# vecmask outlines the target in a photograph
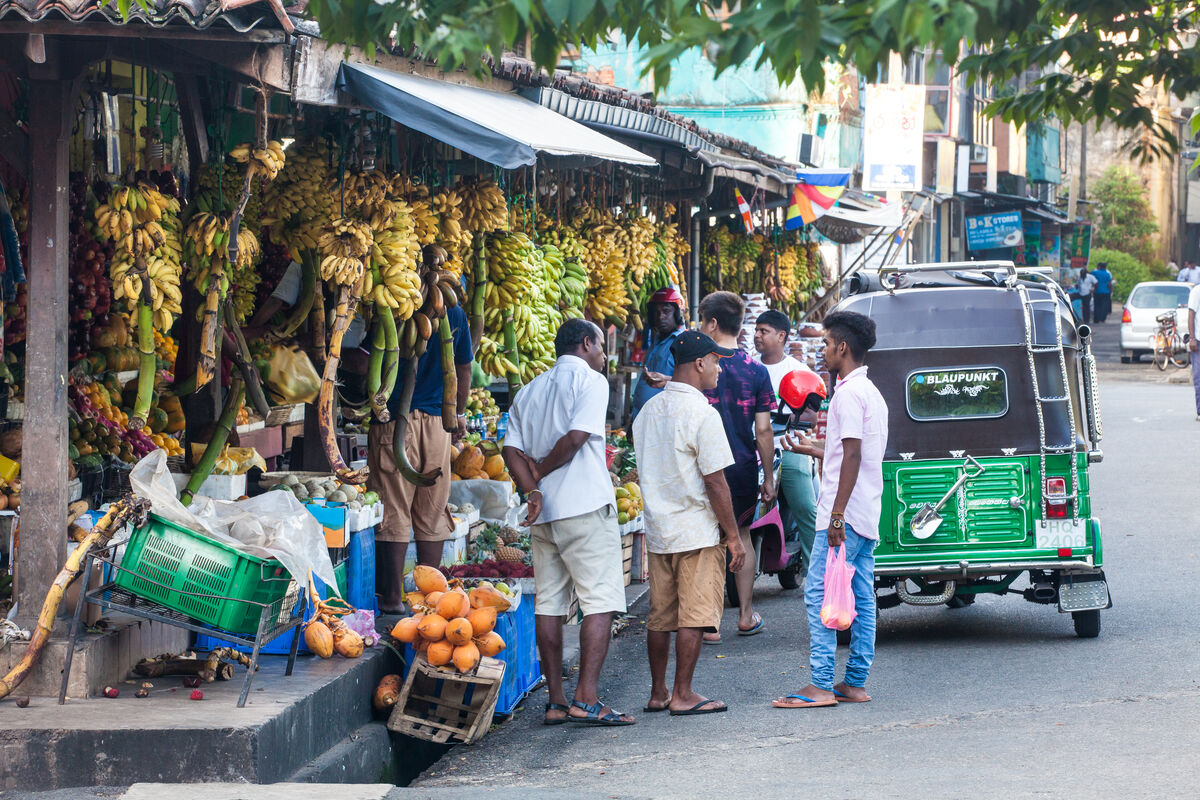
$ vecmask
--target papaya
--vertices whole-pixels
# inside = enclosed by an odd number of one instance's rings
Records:
[[[449,587],[445,576],[436,568],[424,565],[418,565],[414,568],[413,577],[418,589],[427,596],[427,602],[431,604],[437,602],[431,598],[428,598],[429,594],[436,592],[446,592]]]
[[[447,641],[443,640],[429,643],[427,650],[425,652],[425,657],[429,664],[433,666],[443,666],[451,662],[455,648]]]
[[[169,421],[167,413],[160,407],[153,407],[148,415],[147,424],[153,433],[161,433],[165,431]]]
[[[502,474],[506,471],[506,465],[502,456],[498,455],[492,455],[487,458],[484,463],[484,470],[491,480],[498,480]]]
[[[471,641],[474,635],[473,629],[469,621],[463,618],[457,618],[452,620],[447,624],[445,635],[446,640],[457,647],[464,645]]]
[[[324,623],[315,619],[305,626],[304,634],[306,646],[315,654],[322,658],[328,658],[332,656],[334,648],[334,642],[332,633]]]
[[[493,631],[489,632],[476,638],[475,641],[481,655],[487,657],[494,657],[506,648],[506,644],[502,637],[497,633]]]
[[[462,673],[466,673],[473,672],[479,665],[481,657],[480,651],[472,641],[454,648],[452,652],[452,661],[456,669]]]
[[[489,606],[487,607],[475,608],[470,611],[466,618],[471,625],[473,632],[476,637],[480,637],[484,636],[492,631],[496,623],[498,614],[495,608]]]
[[[483,452],[479,448],[472,445],[467,445],[453,462],[453,471],[461,475],[465,475],[478,472],[484,467],[485,459]]]

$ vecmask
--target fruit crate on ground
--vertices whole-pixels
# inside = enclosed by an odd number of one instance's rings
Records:
[[[623,534],[621,539],[622,547],[622,557],[624,581],[624,586],[629,586],[632,581],[632,568],[634,553],[635,535],[632,533]]]
[[[298,594],[290,575],[278,561],[264,559],[241,552],[230,546],[151,514],[147,523],[132,534],[113,582],[133,594],[187,615],[199,621],[233,633],[252,633],[258,629],[263,606],[276,603],[293,590]],[[284,601],[282,614],[291,615],[293,605]]]
[[[388,729],[394,732],[437,743],[472,743],[481,739],[490,726],[498,698],[505,669],[503,662],[490,658],[483,658],[475,674],[466,674],[431,666],[423,659],[418,659],[412,664],[400,695],[387,724]]]

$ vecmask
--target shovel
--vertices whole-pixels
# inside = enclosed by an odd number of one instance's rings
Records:
[[[967,455],[964,465],[964,472],[939,501],[935,504],[925,503],[913,517],[910,524],[910,531],[915,538],[922,540],[927,539],[934,535],[944,520],[939,511],[966,481],[979,477],[987,470],[973,458]],[[967,469],[972,465],[976,468],[976,472],[968,472]]]

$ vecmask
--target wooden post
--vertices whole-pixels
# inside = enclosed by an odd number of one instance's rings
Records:
[[[48,61],[37,73],[31,68],[29,149],[30,203],[28,286],[28,326],[26,350],[26,413],[22,467],[21,525],[16,594],[19,620],[35,620],[50,586],[65,560],[68,465],[67,381],[69,191],[68,180],[68,143],[76,84],[69,78],[62,80],[52,48]]]

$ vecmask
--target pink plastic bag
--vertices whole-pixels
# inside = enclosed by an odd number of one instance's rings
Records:
[[[852,588],[852,579],[856,568],[846,565],[844,545],[834,548],[828,548],[826,563],[823,601],[820,614],[822,623],[828,628],[836,630],[846,630],[850,627],[857,614],[855,607],[855,600]]]

